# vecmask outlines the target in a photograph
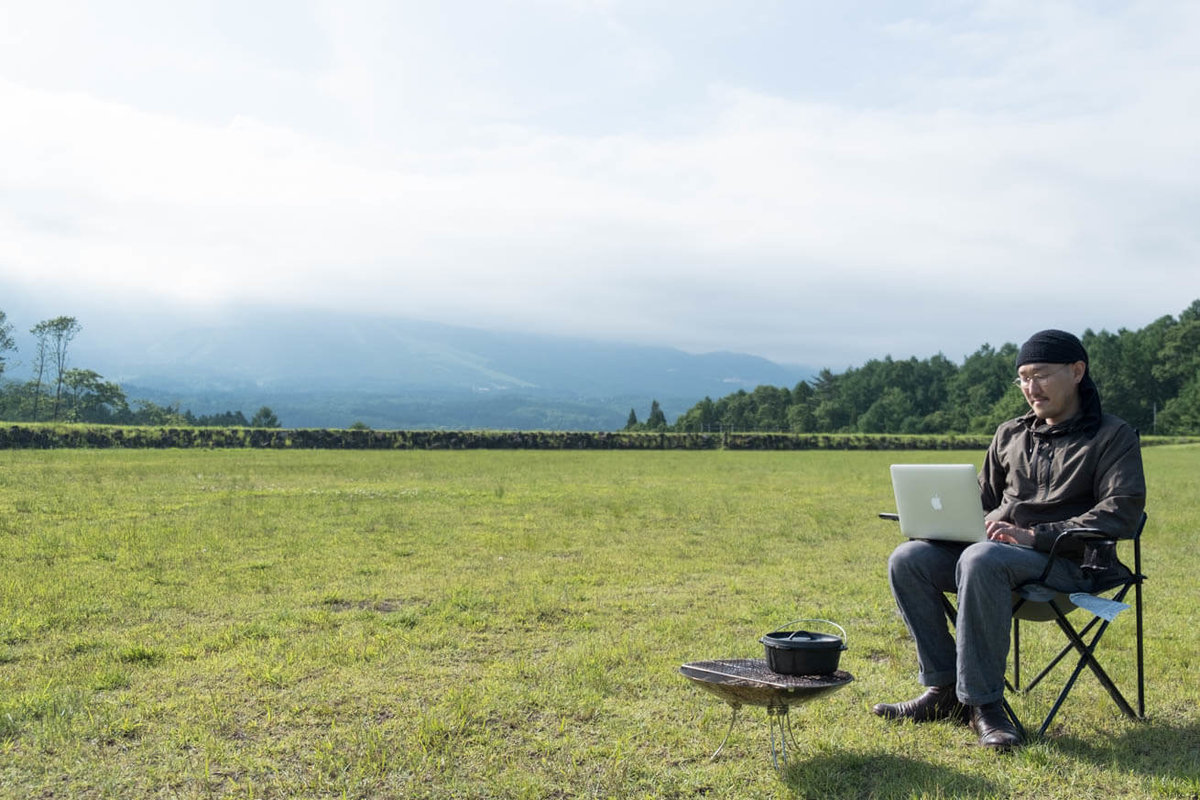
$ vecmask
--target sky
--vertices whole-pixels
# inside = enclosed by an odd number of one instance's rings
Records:
[[[837,370],[885,355],[963,358],[985,343],[1019,342],[1037,329],[1136,329],[1186,308],[1200,295],[1200,9],[1194,0],[839,2],[798,0],[208,0],[72,2],[0,3],[0,308],[18,328],[57,315],[132,320],[148,310],[198,316],[247,305],[405,317],[488,328],[666,345],[694,352],[729,350]]]

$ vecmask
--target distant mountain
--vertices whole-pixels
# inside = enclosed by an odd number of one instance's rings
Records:
[[[338,314],[243,310],[214,321],[127,320],[124,325],[86,324],[71,350],[71,365],[92,369],[123,386],[129,397],[178,404],[199,414],[241,409],[249,415],[261,405],[270,405],[287,427],[345,427],[358,420],[376,428],[475,428],[614,429],[623,426],[631,406],[643,420],[655,398],[671,419],[706,396],[717,397],[762,384],[791,386],[816,371],[737,353],[690,354],[676,349],[527,334],[490,331],[408,320]],[[21,342],[22,353],[32,352],[28,342]]]

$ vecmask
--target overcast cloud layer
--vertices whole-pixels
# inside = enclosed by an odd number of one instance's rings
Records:
[[[0,310],[7,291],[38,299],[44,317],[72,313],[106,297],[205,308],[248,302],[357,310],[464,324],[655,343],[695,350],[735,350],[837,369],[885,354],[962,357],[983,342],[1019,341],[1034,329],[1137,328],[1200,299],[1200,3],[1191,2],[885,2],[578,0],[460,0],[432,2],[51,2],[0,5]]]

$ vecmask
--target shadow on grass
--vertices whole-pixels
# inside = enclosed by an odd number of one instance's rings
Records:
[[[883,754],[858,755],[854,754],[832,754],[793,762],[782,775],[785,782],[797,796],[809,798],[907,798],[921,796],[968,798],[996,797],[1000,789],[995,783],[979,776],[913,759]]]
[[[1149,719],[1133,726],[1120,736],[1107,741],[1095,736],[1084,738],[1063,736],[1050,739],[1051,746],[1066,756],[1093,764],[1108,765],[1120,770],[1171,781],[1182,780],[1200,784],[1200,723],[1192,723],[1180,726],[1163,725]]]

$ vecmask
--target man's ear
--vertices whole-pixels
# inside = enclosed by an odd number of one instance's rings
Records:
[[[1087,371],[1087,363],[1081,360],[1073,363],[1071,366],[1074,382],[1079,385]]]

